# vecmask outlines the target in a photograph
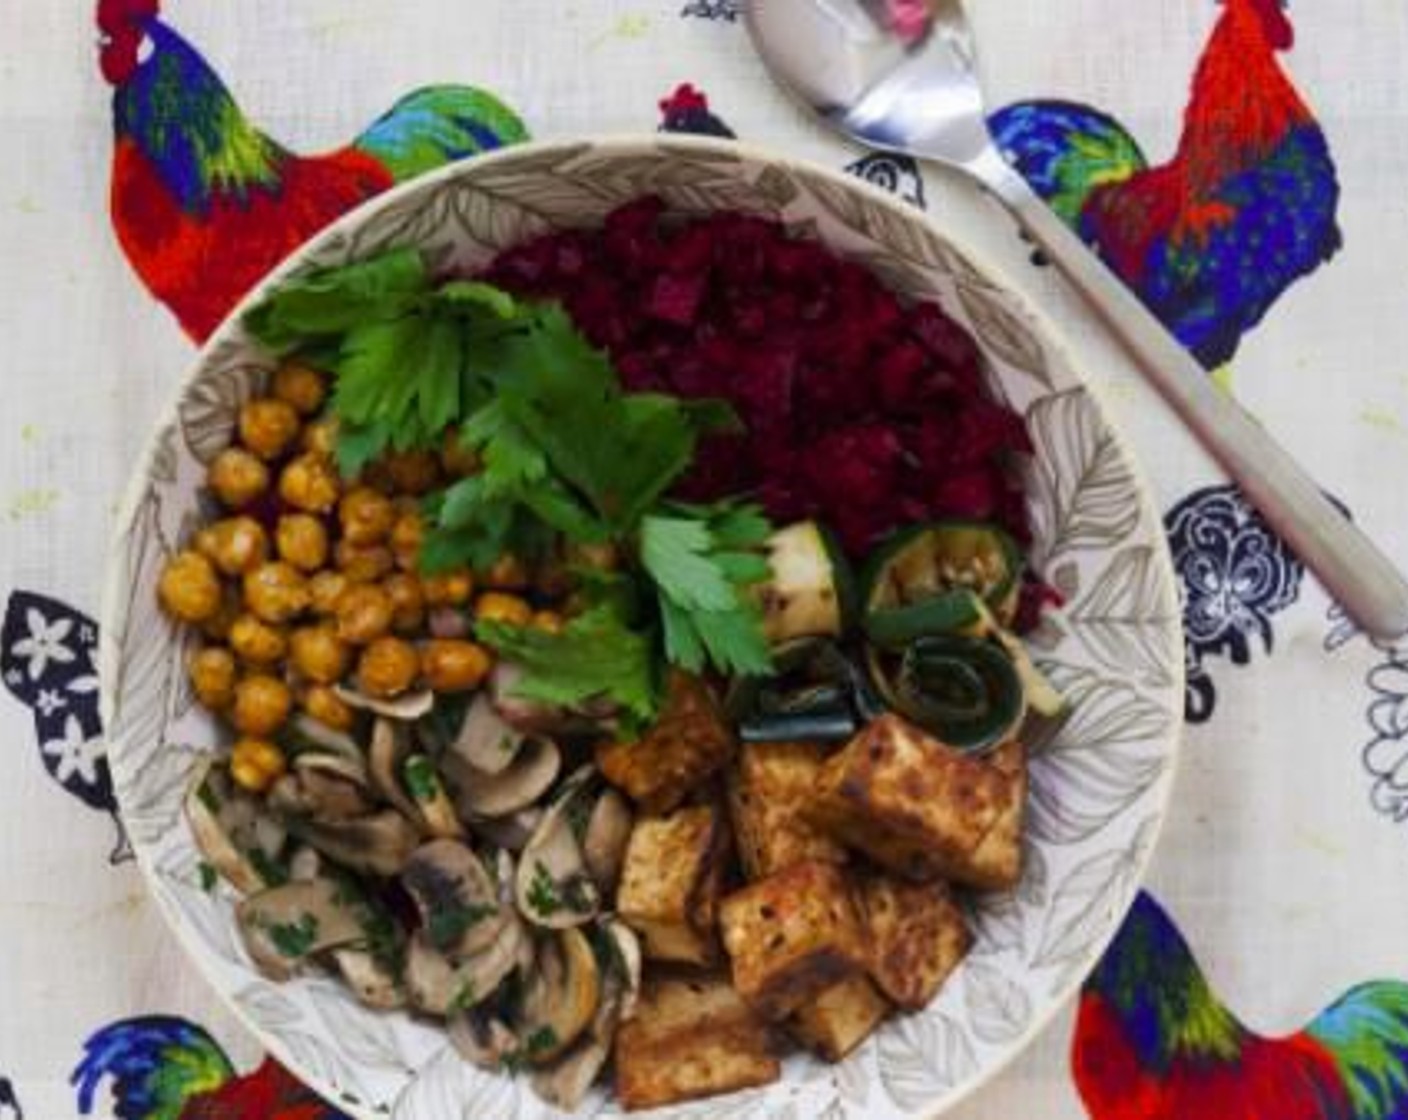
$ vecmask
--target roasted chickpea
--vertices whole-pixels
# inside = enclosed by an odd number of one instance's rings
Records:
[[[336,612],[338,602],[345,591],[353,585],[344,573],[331,570],[322,570],[313,575],[309,582],[310,599],[313,611],[319,615],[328,616]]]
[[[559,634],[563,631],[565,623],[563,617],[554,611],[546,610],[539,610],[534,613],[529,624],[534,628],[550,634]]]
[[[197,547],[227,576],[241,576],[264,563],[268,559],[269,547],[268,536],[261,524],[250,516],[239,516],[218,521],[201,530],[196,537]]]
[[[277,459],[291,446],[299,431],[300,421],[296,410],[288,402],[271,398],[256,398],[246,403],[240,410],[238,424],[240,438],[245,447],[265,461]]]
[[[312,718],[329,727],[346,732],[351,731],[356,721],[356,712],[340,698],[329,686],[316,685],[309,688],[303,698],[303,708]]]
[[[343,538],[356,545],[371,545],[381,543],[389,536],[397,519],[396,510],[390,498],[368,486],[358,486],[343,496],[338,509]]]
[[[235,742],[230,761],[230,774],[236,784],[251,793],[264,793],[287,769],[287,761],[279,747],[266,739],[247,737]]]
[[[366,645],[386,635],[390,629],[394,612],[392,601],[385,589],[375,584],[357,584],[347,589],[337,601],[335,612],[337,634],[343,641],[358,645]]]
[[[319,519],[309,514],[297,513],[280,516],[275,532],[275,545],[279,558],[304,572],[313,573],[326,565],[330,550],[329,539],[327,529]]]
[[[412,451],[389,454],[383,461],[387,475],[393,487],[400,492],[420,496],[433,489],[440,482],[440,465],[436,456],[429,451]]]
[[[467,641],[437,639],[427,642],[422,651],[422,669],[427,685],[436,692],[447,693],[469,691],[477,688],[484,682],[493,664],[492,656],[480,645]]]
[[[209,559],[197,551],[188,550],[177,554],[166,565],[159,580],[158,591],[160,604],[172,615],[185,622],[200,623],[213,618],[220,610],[222,603],[222,588],[214,567]]]
[[[201,704],[212,710],[223,710],[233,701],[238,675],[236,660],[230,650],[215,646],[209,646],[194,654],[189,665],[189,673],[194,691]]]
[[[616,571],[620,564],[620,555],[616,546],[608,542],[599,544],[575,543],[567,547],[567,559],[569,566],[602,572]]]
[[[272,389],[274,397],[291,405],[298,413],[307,416],[317,413],[326,399],[328,387],[327,378],[317,370],[296,361],[287,361],[275,372]]]
[[[468,569],[458,569],[453,571],[428,575],[422,578],[423,590],[426,604],[431,607],[449,606],[454,607],[465,606],[470,600],[474,590],[474,580]]]
[[[331,626],[321,625],[295,630],[290,639],[291,662],[294,669],[304,677],[318,684],[332,684],[341,680],[348,670],[351,660],[351,650],[337,635]]]
[[[458,430],[452,430],[446,434],[440,454],[440,462],[443,473],[452,478],[463,478],[477,473],[481,468],[482,462],[478,453],[461,442]]]
[[[398,634],[410,634],[419,630],[425,622],[425,603],[420,579],[408,573],[398,572],[390,575],[383,581],[383,585],[392,602],[393,610],[392,627]]]
[[[324,417],[309,423],[304,429],[300,444],[303,450],[330,458],[335,455],[339,426],[335,417]]]
[[[269,623],[280,624],[288,622],[306,610],[311,600],[305,576],[292,566],[282,561],[273,561],[260,566],[244,577],[243,585],[245,600],[250,611],[259,618]]]
[[[288,639],[282,630],[251,614],[244,614],[235,620],[230,630],[229,639],[231,647],[239,658],[252,665],[260,667],[269,667],[281,660],[288,651]]]
[[[475,606],[475,617],[480,622],[498,622],[516,626],[528,626],[532,620],[534,612],[531,606],[521,597],[500,592],[490,592],[480,595]]]
[[[420,659],[415,647],[405,640],[392,637],[383,637],[375,640],[365,649],[358,664],[357,679],[360,690],[370,697],[392,698],[405,692],[416,681],[420,668]]]
[[[390,535],[390,544],[397,564],[403,571],[414,572],[418,569],[420,552],[424,540],[425,530],[423,518],[417,510],[402,511],[397,518]]]
[[[486,572],[482,573],[482,581],[485,586],[493,589],[514,591],[527,589],[530,584],[530,574],[527,567],[521,559],[511,554],[506,554],[497,560]]]
[[[279,479],[278,488],[280,497],[288,504],[305,512],[322,514],[331,511],[337,503],[341,490],[341,481],[331,459],[315,453],[305,452],[292,460],[284,469]]]
[[[292,703],[291,691],[284,682],[268,675],[254,675],[245,678],[236,685],[231,720],[237,731],[246,736],[260,737],[270,735],[283,725],[289,714]]]
[[[338,569],[343,572],[352,583],[376,582],[394,569],[394,559],[390,549],[383,545],[357,545],[347,540],[340,540],[334,548],[334,558]]]
[[[231,447],[220,452],[211,464],[208,471],[208,481],[217,498],[227,507],[233,509],[243,508],[266,492],[270,484],[270,473],[265,463],[245,448]]]

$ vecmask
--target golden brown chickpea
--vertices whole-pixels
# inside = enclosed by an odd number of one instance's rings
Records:
[[[325,566],[328,560],[330,548],[327,530],[321,521],[309,513],[285,514],[280,518],[276,527],[275,541],[278,554],[280,558],[300,570],[312,573]]]
[[[243,586],[246,603],[250,611],[260,619],[273,624],[286,623],[299,615],[309,607],[310,595],[305,576],[292,566],[282,561],[271,561],[244,576]]]
[[[233,699],[238,675],[236,660],[230,650],[216,646],[209,646],[194,654],[190,661],[189,672],[194,692],[201,704],[212,710],[222,710],[229,706]]]
[[[445,437],[440,454],[440,463],[443,471],[448,477],[457,479],[473,475],[481,469],[482,463],[478,453],[462,444],[457,430],[452,429]]]
[[[398,633],[405,635],[415,633],[423,626],[425,619],[425,603],[420,579],[408,573],[399,572],[389,575],[382,584],[390,598],[393,608],[392,628]]]
[[[559,634],[563,631],[565,624],[563,617],[554,611],[546,610],[538,610],[533,615],[529,624],[534,628],[553,635]]]
[[[526,565],[517,557],[511,554],[507,554],[497,560],[482,576],[482,581],[485,586],[493,589],[518,591],[527,589],[530,583],[530,574]]]
[[[199,552],[188,550],[177,554],[166,565],[160,577],[158,591],[160,604],[174,617],[185,622],[200,623],[213,618],[220,610],[222,603],[222,587],[211,561]]]
[[[477,620],[483,622],[498,622],[520,627],[529,625],[534,613],[532,607],[521,597],[500,592],[487,592],[479,596],[476,602],[474,614]]]
[[[386,635],[390,629],[394,612],[392,601],[385,589],[375,584],[358,584],[347,589],[338,599],[335,612],[337,634],[343,641],[358,645],[366,645]]]
[[[352,583],[363,583],[374,582],[386,575],[394,568],[394,560],[391,550],[383,545],[357,545],[347,540],[340,540],[334,548],[334,558],[338,569],[343,572]]]
[[[390,544],[397,564],[403,571],[414,572],[418,569],[420,552],[425,534],[425,528],[423,518],[417,510],[401,511],[391,531]]]
[[[433,453],[424,450],[389,454],[383,461],[387,475],[393,487],[399,492],[420,496],[433,489],[440,482],[440,463]]]
[[[197,546],[216,566],[223,574],[231,577],[244,575],[266,562],[270,550],[267,533],[259,522],[249,516],[238,516],[213,523],[200,531],[196,539]]]
[[[298,413],[307,416],[317,413],[322,406],[327,394],[328,385],[326,377],[318,371],[299,362],[290,360],[285,362],[275,373],[272,387],[274,397],[291,405]]]
[[[293,459],[284,469],[279,479],[278,490],[280,496],[285,502],[299,510],[311,513],[323,514],[331,511],[337,503],[341,490],[341,481],[332,460],[316,453],[306,452]]]
[[[569,566],[603,572],[615,571],[620,566],[620,554],[616,546],[608,542],[600,544],[570,544],[567,549],[567,559]]]
[[[300,421],[296,410],[285,401],[269,398],[257,398],[247,402],[240,410],[238,422],[239,435],[243,445],[260,458],[269,461],[279,458],[291,445],[299,433]]]
[[[309,581],[309,589],[312,608],[315,613],[324,616],[329,616],[336,612],[338,602],[345,591],[353,585],[344,573],[331,570],[324,570],[316,573]]]
[[[344,495],[339,505],[339,517],[343,538],[353,544],[362,546],[382,543],[389,536],[396,521],[396,510],[390,498],[367,486],[358,486]]]
[[[458,569],[453,571],[424,576],[422,580],[425,602],[430,607],[450,606],[455,607],[466,605],[472,596],[474,589],[474,580],[468,569]]]
[[[356,724],[356,713],[329,686],[315,685],[307,690],[302,702],[304,710],[314,719],[327,726],[343,732],[350,732]]]
[[[271,735],[282,726],[289,714],[292,704],[291,692],[284,682],[268,675],[253,675],[241,680],[236,686],[231,721],[238,732],[245,736],[260,737]]]
[[[270,484],[270,474],[267,465],[248,450],[240,447],[231,447],[220,452],[211,464],[208,471],[208,481],[217,498],[227,507],[233,509],[243,508],[266,492]]]
[[[206,637],[215,642],[227,642],[229,634],[234,622],[245,610],[242,596],[236,586],[227,585],[223,587],[220,607],[214,615],[200,624],[201,630]]]
[[[322,625],[295,630],[290,639],[291,664],[295,670],[308,680],[326,685],[340,681],[348,670],[351,660],[351,650],[337,635],[331,626]]]
[[[375,640],[364,651],[358,664],[357,683],[362,692],[371,697],[392,698],[405,692],[414,684],[420,669],[419,656],[414,646],[402,639],[391,637],[383,637]]]
[[[426,643],[422,651],[422,669],[427,685],[436,692],[448,693],[469,691],[477,688],[484,682],[493,664],[492,656],[480,645],[467,641],[435,639]]]
[[[275,744],[264,739],[246,737],[237,741],[232,751],[230,762],[230,773],[235,782],[244,789],[252,793],[264,793],[287,769],[287,760],[281,749]]]
[[[300,444],[305,451],[321,455],[330,459],[335,455],[338,432],[338,423],[335,417],[324,417],[309,423],[304,429]]]
[[[231,647],[239,658],[253,666],[268,667],[278,662],[286,655],[288,648],[288,639],[280,628],[273,626],[251,614],[244,614],[235,620],[230,630],[229,639]]]

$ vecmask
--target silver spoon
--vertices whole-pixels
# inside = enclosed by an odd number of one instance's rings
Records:
[[[971,31],[960,0],[928,0],[928,22],[903,37],[881,17],[881,0],[748,0],[745,19],[753,39],[774,78],[833,127],[869,146],[935,160],[965,172],[996,196],[1120,340],[1162,396],[1359,626],[1378,639],[1393,639],[1408,634],[1408,583],[1381,550],[1339,512],[1305,471],[1246,411],[1212,385],[1208,375],[1142,303],[1031,190],[1000,154],[988,129]]]

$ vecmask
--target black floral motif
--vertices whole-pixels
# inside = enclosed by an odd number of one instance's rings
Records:
[[[8,1078],[0,1077],[0,1120],[24,1120],[24,1111],[15,1093],[12,1083]]]
[[[741,14],[741,0],[690,0],[681,11],[682,18],[694,18],[730,22],[737,22]]]
[[[928,209],[923,175],[917,162],[908,156],[878,152],[866,156],[844,168],[847,172],[893,193],[909,204],[921,210]]]
[[[1213,657],[1228,657],[1236,666],[1249,664],[1256,641],[1270,654],[1275,643],[1271,619],[1298,599],[1305,568],[1234,486],[1222,485],[1193,492],[1165,517],[1175,566],[1182,585],[1188,671],[1186,714],[1189,722],[1207,722],[1216,706],[1216,688],[1204,662]]]
[[[67,792],[95,810],[111,815],[118,828],[119,841],[110,858],[114,864],[132,857],[119,817],[103,739],[98,699],[98,681],[94,659],[97,643],[97,626],[90,618],[61,602],[26,591],[14,591],[9,600],[0,637],[0,671],[7,689],[32,712],[40,756],[47,771]]]
[[[1363,761],[1374,781],[1370,798],[1375,809],[1399,823],[1408,821],[1408,647],[1384,648],[1385,660],[1368,672],[1367,683],[1373,695],[1367,714],[1373,737],[1364,748]]]

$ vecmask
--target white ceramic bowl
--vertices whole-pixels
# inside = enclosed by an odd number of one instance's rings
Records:
[[[993,391],[1026,416],[1036,450],[1029,481],[1036,566],[1068,599],[1033,638],[1040,661],[1074,706],[1069,722],[1034,756],[1025,878],[1012,895],[987,898],[975,913],[976,948],[926,1012],[896,1019],[839,1067],[797,1056],[774,1087],[669,1110],[670,1117],[794,1120],[935,1116],[995,1074],[1026,1045],[1075,990],[1117,929],[1149,859],[1172,790],[1183,697],[1182,647],[1177,596],[1161,527],[1129,454],[1045,325],[951,236],[882,192],[850,178],[732,143],[663,137],[533,144],[472,160],[404,186],[357,210],[306,246],[266,283],[298,270],[360,259],[394,246],[416,246],[443,264],[473,269],[507,246],[554,228],[596,224],[611,208],[652,192],[683,213],[738,209],[774,215],[874,269],[907,295],[934,299],[974,334],[986,356]],[[326,1097],[355,1115],[403,1120],[519,1120],[556,1115],[520,1082],[476,1071],[458,1059],[440,1030],[404,1015],[367,1012],[330,977],[271,984],[251,967],[236,936],[230,890],[204,891],[181,804],[194,765],[221,740],[214,724],[193,702],[182,666],[188,640],[158,611],[154,588],[164,560],[201,518],[204,465],[230,440],[238,407],[265,378],[270,364],[234,315],[209,342],[156,430],[125,504],[103,619],[102,680],[110,758],[123,815],[152,891],[197,966],[275,1055]],[[579,1115],[616,1116],[618,1108],[599,1092]]]

